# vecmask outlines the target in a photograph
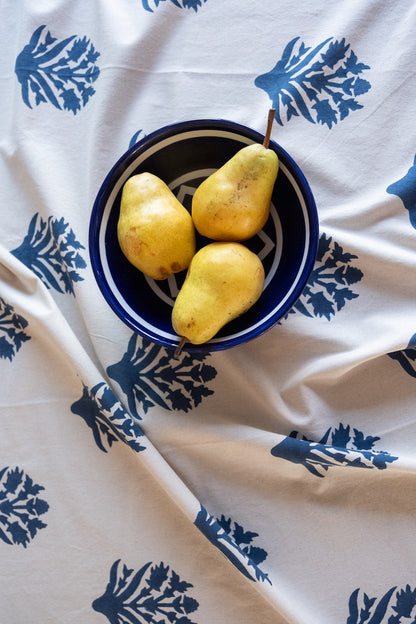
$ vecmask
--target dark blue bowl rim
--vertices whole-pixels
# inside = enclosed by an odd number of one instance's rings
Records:
[[[224,130],[235,133],[254,141],[262,143],[264,137],[260,132],[239,123],[224,119],[197,119],[170,124],[148,134],[122,154],[104,178],[93,205],[89,229],[89,249],[92,271],[101,292],[108,304],[119,318],[132,330],[153,342],[168,349],[175,349],[177,344],[146,329],[129,316],[127,312],[119,302],[107,282],[99,252],[99,247],[96,243],[96,236],[100,229],[104,207],[103,199],[109,195],[113,184],[119,176],[137,157],[143,151],[158,143],[160,139],[195,130]],[[208,353],[212,351],[223,350],[245,343],[265,333],[288,313],[300,296],[307,283],[315,262],[319,238],[319,222],[314,196],[305,176],[295,161],[281,145],[271,139],[270,148],[274,150],[290,172],[302,193],[306,205],[309,222],[309,235],[307,256],[300,276],[295,287],[286,301],[277,312],[248,333],[230,338],[226,338],[219,342],[210,341],[201,345],[188,344],[185,350],[197,353]]]

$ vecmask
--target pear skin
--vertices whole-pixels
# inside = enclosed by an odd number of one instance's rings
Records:
[[[205,343],[217,334],[222,327],[245,312],[259,299],[264,287],[265,273],[261,260],[243,244],[236,242],[213,242],[199,249],[191,261],[186,278],[177,296],[172,312],[172,322],[175,332],[182,337],[181,346],[186,340],[195,345]]]
[[[123,187],[117,231],[118,240],[122,251],[131,264],[148,276],[156,280],[166,279],[169,275],[185,270],[188,266],[196,250],[195,231],[190,214],[161,179],[150,173],[145,172],[130,177]]]
[[[249,239],[263,228],[269,216],[271,199],[278,172],[279,164],[278,156],[273,150],[260,144],[252,144],[242,148],[220,168],[201,183],[194,194],[192,204],[192,216],[195,227],[201,235],[217,241],[243,241]]]

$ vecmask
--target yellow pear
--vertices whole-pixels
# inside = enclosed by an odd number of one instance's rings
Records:
[[[196,250],[195,231],[190,214],[160,178],[148,172],[144,172],[130,177],[123,187],[117,231],[118,239],[122,251],[131,264],[147,275],[158,281],[187,268]]]
[[[278,172],[279,162],[276,152],[268,147],[272,120],[275,112],[272,108],[273,116],[269,115],[268,129],[263,144],[255,143],[242,148],[220,168],[203,181],[195,191],[192,203],[192,216],[195,227],[201,235],[217,241],[243,241],[249,239],[263,228],[269,216],[271,199]]]
[[[172,312],[172,322],[174,330],[182,339],[178,353],[186,340],[193,344],[202,344],[211,339],[224,325],[244,313],[260,298],[264,285],[265,273],[261,260],[243,244],[236,242],[213,242],[199,249],[192,259],[184,282],[177,296]]]

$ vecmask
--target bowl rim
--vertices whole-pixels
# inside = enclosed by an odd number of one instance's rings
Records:
[[[93,241],[100,232],[104,208],[103,199],[110,195],[112,187],[120,176],[139,156],[141,152],[149,150],[153,145],[157,145],[161,139],[176,136],[196,130],[224,131],[227,137],[233,132],[249,141],[262,143],[265,136],[251,127],[223,118],[204,118],[185,121],[181,121],[164,126],[146,135],[122,154],[113,165],[102,182],[96,196],[92,209],[89,228],[88,245],[92,271],[102,295],[115,314],[134,332],[163,347],[174,350],[179,342],[180,336],[173,344],[170,339],[158,336],[130,318],[125,308],[119,303],[106,278],[98,245]],[[318,248],[319,236],[319,222],[316,204],[311,188],[303,172],[293,158],[281,145],[271,138],[269,147],[274,150],[295,180],[304,201],[308,218],[309,236],[307,240],[308,245],[305,254],[305,260],[296,284],[284,304],[274,313],[268,315],[242,336],[239,333],[219,339],[214,338],[200,345],[187,344],[185,352],[204,353],[227,349],[250,341],[266,332],[288,313],[298,299],[306,285],[314,265]]]

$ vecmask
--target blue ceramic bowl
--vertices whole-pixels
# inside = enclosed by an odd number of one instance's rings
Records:
[[[160,177],[190,212],[193,192],[204,178],[221,166],[241,148],[253,142],[263,142],[263,135],[249,128],[227,120],[196,120],[171,125],[149,134],[126,152],[111,169],[100,188],[93,207],[89,235],[89,248],[93,272],[103,296],[118,317],[135,332],[168,349],[176,349],[179,339],[172,328],[171,315],[174,300],[185,277],[185,271],[162,281],[156,281],[145,276],[128,262],[121,251],[117,238],[117,226],[122,188],[127,179],[137,173],[148,171]],[[239,345],[259,336],[276,324],[293,306],[306,284],[314,264],[319,236],[316,206],[309,186],[302,172],[290,156],[272,140],[269,147],[277,153],[280,163],[268,222],[260,233],[244,243],[259,256],[263,263],[266,276],[264,290],[258,302],[246,313],[225,326],[215,337],[205,344],[196,346],[187,343],[185,350],[201,353],[224,349]],[[211,241],[197,236],[198,247]]]

